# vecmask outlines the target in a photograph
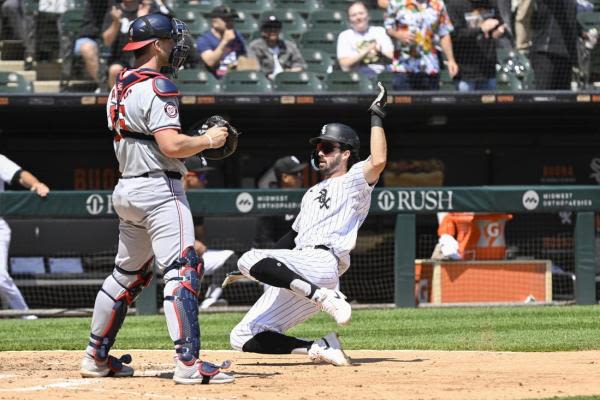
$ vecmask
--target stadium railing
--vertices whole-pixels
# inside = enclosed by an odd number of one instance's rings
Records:
[[[492,187],[440,187],[420,188],[394,187],[376,188],[373,193],[370,214],[360,231],[356,247],[352,254],[352,267],[341,277],[341,288],[354,302],[371,304],[392,303],[398,307],[432,304],[491,303],[544,303],[567,300],[582,304],[596,304],[595,216],[600,210],[600,186],[496,186]],[[13,275],[34,309],[50,306],[67,309],[92,307],[94,297],[104,278],[111,271],[115,249],[101,249],[93,255],[94,242],[86,248],[76,244],[80,232],[73,221],[89,220],[97,230],[86,228],[88,237],[97,238],[96,246],[112,241],[114,248],[117,242],[116,228],[117,216],[113,208],[110,191],[54,191],[46,200],[28,192],[0,192],[0,214],[10,222],[45,220],[47,226],[63,225],[50,234],[61,249],[53,252],[51,246],[39,247],[33,242],[14,243],[43,258],[45,264],[60,256],[82,257],[85,273],[45,273],[45,265],[39,275]],[[232,248],[238,255],[251,247],[254,228],[250,221],[255,218],[297,213],[304,190],[208,189],[187,193],[192,213],[206,217],[207,223],[213,222],[207,234],[209,248]],[[484,228],[482,237],[494,239],[500,229],[505,236],[502,261],[482,261],[475,259],[457,262],[427,260],[437,242],[437,212],[511,213],[513,217],[504,227],[492,224]],[[253,284],[233,284],[223,292],[230,305],[249,305],[262,293],[261,287]],[[162,297],[157,288],[161,279],[154,279],[154,285],[136,302],[139,313],[156,313]],[[522,285],[524,291],[511,301],[501,296],[486,298],[484,293],[492,289],[502,294]],[[89,294],[80,298],[66,289],[73,286],[85,287]],[[436,263],[428,276],[422,266],[424,262]],[[538,294],[532,285],[540,285],[545,294]],[[60,292],[52,294],[43,292],[53,288]],[[52,297],[32,298],[40,293]],[[114,226],[108,230],[101,227],[108,223]],[[28,287],[35,292],[28,295]],[[537,262],[541,267],[530,267]],[[235,269],[235,262],[228,268]]]

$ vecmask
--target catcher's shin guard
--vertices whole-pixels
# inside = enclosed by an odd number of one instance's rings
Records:
[[[134,302],[144,288],[148,286],[153,275],[151,258],[140,270],[132,272],[116,267],[110,276],[106,278],[96,298],[92,320],[90,338],[86,352],[98,362],[105,362],[109,357],[108,353],[115,341],[117,333],[121,327],[127,312],[128,306]]]
[[[198,298],[200,286],[200,281],[203,275],[203,262],[197,255],[193,247],[189,246],[183,252],[182,256],[165,269],[164,274],[165,283],[164,294],[164,311],[166,316],[169,333],[174,344],[179,360],[186,364],[192,364],[199,358],[200,344],[200,329],[198,319]]]

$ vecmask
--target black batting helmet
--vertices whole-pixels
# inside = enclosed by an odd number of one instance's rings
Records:
[[[360,145],[360,141],[356,132],[350,127],[344,124],[338,123],[329,123],[322,127],[320,135],[309,140],[309,143],[314,145],[322,141],[330,141],[345,144],[354,151],[358,152]]]
[[[319,136],[309,139],[309,143],[315,145],[322,141],[339,142],[344,150],[350,150],[351,156],[348,162],[348,168],[350,168],[353,164],[359,160],[359,155],[360,141],[357,132],[349,126],[339,123],[331,123],[324,125],[321,129],[321,133]],[[313,169],[318,170],[318,156],[315,150],[311,155],[311,165]]]

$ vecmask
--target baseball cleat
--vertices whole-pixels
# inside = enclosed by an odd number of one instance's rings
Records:
[[[315,293],[313,299],[320,307],[324,311],[331,315],[339,325],[346,325],[350,321],[352,312],[350,304],[345,300],[346,296],[339,291],[325,288],[320,288]]]
[[[177,359],[173,380],[179,384],[221,384],[234,382],[235,378],[231,375],[221,372],[221,368],[227,368],[231,365],[231,361],[226,361],[220,366],[211,363],[198,360],[189,366]]]
[[[118,359],[110,355],[107,360],[103,362],[98,361],[86,353],[81,363],[80,374],[85,378],[110,377],[128,377],[133,376],[134,372],[133,368],[123,364],[131,362],[131,356],[127,354]]]
[[[329,363],[336,366],[341,366],[350,365],[351,362],[349,357],[344,352],[341,346],[337,333],[333,332],[324,337],[315,341],[311,346],[308,352],[308,356],[312,361],[317,362],[321,361]]]

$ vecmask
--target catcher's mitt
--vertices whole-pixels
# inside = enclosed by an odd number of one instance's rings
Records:
[[[201,156],[210,160],[221,160],[233,154],[236,150],[238,142],[238,136],[242,133],[226,120],[222,117],[218,115],[215,115],[208,118],[202,125],[196,135],[204,135],[208,129],[214,126],[222,126],[227,128],[228,134],[225,143],[222,147],[207,149],[201,152]]]

